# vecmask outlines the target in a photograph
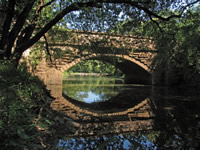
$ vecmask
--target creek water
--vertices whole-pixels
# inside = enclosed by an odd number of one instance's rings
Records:
[[[63,112],[74,124],[73,132],[67,134],[61,138],[57,144],[57,149],[61,150],[76,149],[104,149],[108,150],[125,149],[181,149],[189,149],[193,150],[200,149],[200,94],[198,89],[184,88],[161,87],[141,85],[124,84],[122,79],[118,78],[91,76],[70,76],[63,80],[63,85],[62,90],[63,94],[63,98],[55,102],[54,106],[60,105],[58,107],[54,107],[59,111]]]
[[[122,92],[126,87],[123,83],[123,79],[117,78],[102,77],[96,76],[69,76],[68,78],[63,81],[63,93],[73,98],[74,99],[87,103],[99,102],[106,101]]]

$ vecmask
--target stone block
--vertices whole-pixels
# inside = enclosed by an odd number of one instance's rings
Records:
[[[49,85],[62,85],[62,72],[54,68],[50,68],[50,69],[46,71],[46,84]]]

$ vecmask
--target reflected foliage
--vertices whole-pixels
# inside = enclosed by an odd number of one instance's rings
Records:
[[[200,113],[199,109],[200,105],[199,100],[199,94],[198,90],[192,89],[193,90],[178,89],[179,94],[177,95],[175,91],[175,89],[157,89],[155,93],[159,92],[158,93],[162,94],[162,97],[154,97],[154,101],[155,101],[158,107],[157,109],[155,121],[155,130],[156,130],[160,131],[160,135],[156,138],[156,142],[158,146],[158,148],[163,149],[199,149],[200,146],[199,141],[200,133],[199,129]]]
[[[122,85],[121,86],[117,86],[115,85],[117,81],[122,84],[123,80],[118,80],[113,78],[93,76],[89,76],[85,77],[81,76],[70,76],[64,80],[63,83],[63,90],[64,94],[74,99],[87,102],[104,101],[109,99],[114,96],[116,96],[119,92],[123,90]],[[87,94],[91,93],[91,95],[90,96]],[[96,98],[95,100],[95,96],[96,94]]]
[[[96,132],[98,133],[92,132],[95,127],[92,123],[84,128],[82,132],[84,131],[86,137],[69,137],[67,136],[61,139],[57,145],[58,149],[68,149],[72,148],[77,149],[116,149],[165,149],[175,150],[190,149],[198,150],[200,146],[199,139],[200,135],[199,126],[200,121],[199,100],[199,90],[192,89],[178,88],[173,88],[153,87],[152,90],[151,100],[155,107],[154,109],[155,117],[153,123],[153,129],[146,131],[140,130],[135,133],[131,133],[123,134],[123,132],[119,135],[115,135],[109,134],[115,130],[115,125],[107,127],[103,126],[98,128],[100,130],[101,128],[102,133]],[[92,133],[97,136],[91,137],[87,137],[88,133]],[[134,121],[142,121],[142,118],[134,118]],[[101,121],[99,124],[104,122],[105,116]],[[111,118],[113,122],[116,121],[112,118]],[[143,90],[140,91],[142,94]]]
[[[156,150],[157,148],[155,144],[151,142],[151,139],[148,139],[148,135],[150,135],[150,134],[156,137],[157,135],[150,131],[145,132],[147,133],[142,133],[118,135],[111,135],[102,137],[98,137],[82,138],[66,139],[60,140],[58,146],[56,147],[60,150],[70,149],[95,149],[99,150],[104,149],[128,149],[126,150],[133,149],[154,149]]]
[[[77,105],[81,107],[86,107],[91,109],[96,110],[111,112],[115,112],[125,110],[131,107],[135,106],[150,96],[151,88],[150,86],[136,85],[124,84],[122,79],[115,78],[111,77],[89,76],[74,76],[72,75],[67,77],[67,78],[63,80],[63,96],[70,101],[76,105]]]

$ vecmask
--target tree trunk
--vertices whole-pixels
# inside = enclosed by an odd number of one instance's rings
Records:
[[[24,51],[19,49],[16,49],[14,54],[13,55],[11,59],[11,62],[16,66],[18,66],[19,62],[22,57]]]

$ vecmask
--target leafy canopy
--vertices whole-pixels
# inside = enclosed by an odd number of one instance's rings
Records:
[[[180,18],[187,9],[195,4],[196,4],[200,1],[188,0],[190,1],[172,0],[168,1],[168,0],[153,1],[143,0],[137,1],[139,0],[1,0],[0,3],[5,10],[6,11],[6,15],[2,30],[0,44],[0,58],[10,59],[17,64],[19,60],[24,52],[32,46],[39,40],[43,37],[46,41],[46,35],[48,31],[56,26],[63,27],[67,27],[72,29],[76,29],[86,31],[99,31],[104,32],[113,27],[117,23],[126,19],[126,18],[130,18],[135,21],[142,20],[146,21],[149,20],[153,20],[157,19],[163,21],[168,21],[174,18]],[[170,13],[163,10],[174,10]]]

